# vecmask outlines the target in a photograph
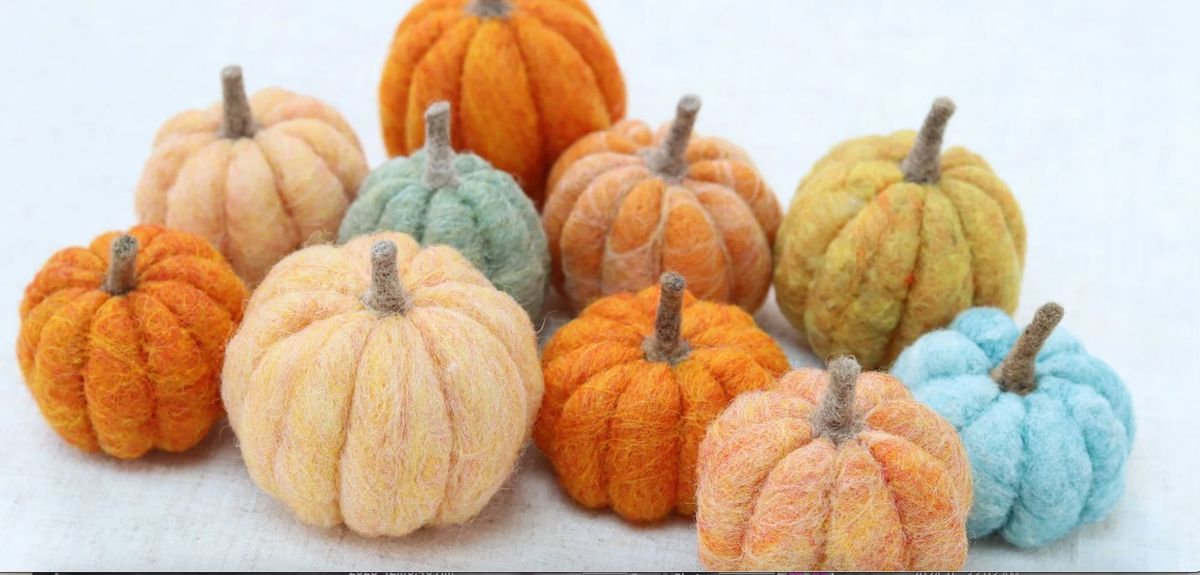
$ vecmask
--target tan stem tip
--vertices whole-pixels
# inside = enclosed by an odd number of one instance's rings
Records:
[[[819,405],[810,420],[816,433],[838,444],[852,437],[858,432],[860,425],[855,416],[854,409],[856,382],[861,373],[861,367],[853,356],[840,356],[828,362],[828,369],[830,380]]]
[[[424,180],[427,186],[435,189],[457,185],[458,180],[453,165],[455,154],[451,142],[451,131],[452,117],[449,103],[441,100],[430,105],[425,114],[425,144],[426,158]]]
[[[410,308],[410,299],[400,280],[397,265],[397,247],[393,242],[386,240],[379,240],[372,245],[371,256],[371,264],[372,274],[371,283],[363,299],[365,305],[380,315],[389,315],[405,313]]]
[[[686,284],[684,277],[675,271],[668,271],[661,275],[659,303],[656,313],[654,334],[646,339],[642,345],[647,361],[664,362],[674,365],[686,359],[690,352],[690,347],[681,336],[682,314],[682,302]]]
[[[467,12],[480,18],[491,19],[505,18],[509,16],[512,11],[512,6],[510,0],[472,0],[467,6]]]
[[[998,366],[992,370],[991,377],[1005,391],[1025,395],[1037,388],[1035,370],[1037,357],[1045,343],[1064,316],[1066,310],[1059,304],[1051,302],[1041,306],[1036,312],[1033,319],[1020,336],[1010,351]]]
[[[649,159],[649,167],[660,176],[669,180],[678,180],[683,178],[687,173],[688,166],[685,158],[687,147],[690,142],[697,116],[701,106],[701,101],[699,97],[694,95],[685,95],[677,105],[676,116],[666,137],[657,151],[656,149]]]
[[[912,183],[928,184],[937,182],[940,178],[940,155],[945,129],[956,108],[952,100],[945,97],[935,99],[927,116],[907,157],[900,163],[905,180]]]
[[[103,289],[110,294],[116,296],[123,295],[133,290],[137,286],[136,269],[136,258],[139,248],[139,243],[136,238],[128,234],[123,234],[112,241],[110,248],[110,260],[103,284]]]
[[[224,68],[221,73],[223,101],[223,116],[221,132],[224,137],[233,139],[252,136],[254,132],[254,122],[244,86],[242,71],[240,66],[232,65]]]

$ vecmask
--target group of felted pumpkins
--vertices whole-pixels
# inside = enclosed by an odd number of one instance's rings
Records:
[[[964,565],[969,538],[997,532],[1018,546],[1038,546],[1105,515],[1117,501],[1134,430],[1130,399],[1118,376],[1057,326],[1063,308],[1047,303],[1023,332],[1008,317],[1016,308],[1025,248],[1023,220],[1011,193],[982,158],[962,148],[940,149],[953,104],[937,99],[920,130],[857,139],[836,146],[801,183],[787,216],[745,152],[725,140],[692,135],[700,100],[683,97],[672,122],[657,131],[623,117],[626,91],[613,54],[584,0],[425,0],[412,9],[395,34],[379,94],[389,160],[370,173],[354,132],[335,110],[314,99],[271,87],[247,98],[239,68],[224,70],[222,103],[173,117],[160,129],[137,190],[138,227],[55,253],[25,291],[18,354],[26,382],[50,425],[72,445],[122,458],[188,449],[227,411],[251,477],[308,523],[396,537],[426,525],[468,522],[505,483],[531,433],[572,499],[638,521],[695,514],[701,558],[710,569],[952,570]],[[790,371],[784,352],[752,319],[773,282],[780,308],[829,368]],[[579,314],[549,339],[539,362],[534,323],[551,282]]]

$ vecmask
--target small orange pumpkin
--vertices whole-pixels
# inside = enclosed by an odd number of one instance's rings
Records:
[[[590,134],[562,154],[550,175],[544,221],[550,247],[555,284],[577,310],[604,295],[647,288],[666,269],[676,270],[687,278],[691,292],[702,299],[735,304],[752,313],[761,305],[770,287],[772,271],[771,247],[782,216],[779,203],[744,151],[733,144],[717,138],[692,137],[692,130],[701,102],[693,95],[680,100],[675,121],[654,133],[641,121],[622,121],[608,131]]]
[[[545,347],[542,362],[546,390],[533,434],[538,446],[551,460],[566,491],[581,504],[595,508],[611,506],[621,517],[642,522],[664,517],[674,510],[687,515],[694,512],[694,474],[697,448],[708,425],[732,398],[743,391],[764,388],[789,366],[782,350],[767,334],[757,328],[751,315],[734,306],[698,300],[684,290],[684,278],[670,271],[662,276],[662,285],[599,299],[557,332]]]
[[[119,458],[136,458],[152,448],[180,452],[198,443],[222,413],[218,382],[226,343],[240,321],[247,290],[225,259],[208,242],[198,236],[154,226],[136,226],[126,234],[111,231],[96,238],[88,248],[71,247],[54,254],[26,289],[20,309],[21,327],[17,349],[23,376],[46,420],[66,441],[86,451],[100,450]]]

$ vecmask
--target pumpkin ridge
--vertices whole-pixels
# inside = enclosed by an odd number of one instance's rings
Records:
[[[963,214],[964,198],[959,197],[955,199],[957,195],[943,192],[953,207],[956,214],[959,219],[964,238],[967,242],[971,258],[972,282],[973,288],[972,305],[986,305],[1005,308],[1002,302],[993,301],[985,302],[981,301],[979,294],[980,285],[979,276],[981,272],[976,263],[979,259],[976,250],[976,242],[972,241],[972,237],[978,237],[978,231],[972,231],[975,227],[966,225],[966,219]],[[967,181],[953,179],[957,184],[970,191],[978,197],[987,198],[987,204],[998,213],[1005,222],[1004,229],[1005,234],[1016,250],[1015,240],[1004,216],[1004,211],[1001,205],[991,198],[987,192]],[[1017,273],[1018,281],[1023,271],[1023,258],[1015,251],[1012,255],[1018,261]],[[1015,307],[1015,300],[1019,295],[1019,286],[1014,297],[1013,309]],[[987,245],[993,245],[995,241],[987,241]]]
[[[695,189],[689,184],[689,180],[685,179],[680,186],[687,189],[701,209],[716,237],[720,238],[719,245],[724,256],[726,276],[730,287],[730,301],[736,305],[737,300],[742,299],[733,296],[746,294],[741,293],[745,288],[745,282],[739,281],[732,256],[729,251],[726,230],[715,221],[712,212],[700,198],[700,191]],[[731,187],[720,184],[714,184],[713,190],[720,189],[722,194],[736,197],[748,211],[753,219],[759,226],[757,231],[762,232],[765,237],[765,232],[753,209],[746,200]],[[772,251],[771,242],[767,241],[768,254]],[[768,266],[768,270],[773,268],[773,264]],[[771,282],[767,281],[768,289]]]
[[[1095,492],[1097,479],[1096,466],[1096,458],[1092,449],[1093,445],[1085,431],[1083,424],[1072,407],[1060,393],[1051,393],[1050,395],[1061,404],[1066,417],[1078,430],[1084,441],[1084,447],[1090,471],[1089,475],[1091,479],[1088,484],[1087,492],[1083,494],[1083,505],[1075,521],[1079,522],[1090,507],[1091,499]],[[1088,386],[1060,378],[1067,385],[1080,387],[1094,393],[1108,405],[1105,399]],[[1123,422],[1113,414],[1109,417],[1116,423],[1124,427]],[[1129,437],[1123,433],[1123,437]],[[1128,457],[1128,446],[1127,451],[1126,457]]]
[[[783,460],[793,453],[817,441],[820,437],[813,431],[808,441],[801,444],[785,453],[773,463],[751,489],[751,495],[748,500],[750,504],[746,517],[751,518],[755,516],[761,495],[771,475]],[[799,418],[780,418],[776,420],[759,422],[739,429],[726,437],[724,445],[729,445],[736,435],[744,434],[748,431],[756,431],[760,428],[770,426],[778,422],[784,422],[790,420],[798,421],[807,426],[811,427],[807,420],[803,420]],[[739,551],[738,564],[744,562],[747,556],[746,543],[746,538],[749,527],[749,521],[741,521],[739,525],[738,542],[737,547]],[[827,513],[825,523],[829,522]],[[821,565],[823,559],[816,564]],[[828,497],[828,488],[825,493]]]
[[[86,393],[87,376],[90,360],[89,354],[84,353],[82,357],[82,363],[76,371],[79,379],[79,395],[83,400],[79,415],[75,416],[84,423],[81,431],[90,447],[83,447],[88,451],[94,451],[99,448],[99,436],[91,421],[90,408]],[[76,332],[88,340],[95,313],[110,297],[104,297],[92,303],[90,309],[84,307],[80,304],[71,305],[74,302],[67,302],[52,313],[46,324],[62,322],[71,322],[67,317],[67,313],[80,313],[84,318],[84,325]],[[43,379],[37,376],[38,357],[43,347],[41,339],[45,339],[46,330],[42,330],[34,357],[34,379]],[[44,409],[42,401],[43,393],[35,393],[35,398],[40,408]],[[85,293],[85,296],[93,292],[108,294],[98,287]],[[39,383],[38,388],[44,391],[44,383]],[[58,432],[58,425],[51,425]]]
[[[521,17],[513,20],[514,26],[520,26],[519,21],[524,18],[532,20],[552,34],[561,38],[564,46],[568,47],[582,65],[583,69],[587,71],[587,76],[592,79],[592,84],[604,102],[604,108],[610,126],[615,119],[610,111],[614,103],[609,102],[605,90],[601,87],[600,75],[590,60],[584,56],[583,51],[572,41],[575,35],[569,34],[550,24],[535,12],[531,13],[527,10],[521,10]],[[594,39],[599,39],[598,28],[595,23],[588,22],[587,25]],[[533,1],[532,5],[552,9],[559,7],[558,5],[547,5]]]
[[[21,306],[21,317],[26,316],[47,299],[59,292],[70,289],[79,289],[88,290],[99,289],[103,276],[103,266],[94,270],[88,270],[75,265],[55,266],[51,273],[44,268],[38,272],[34,280],[26,290]],[[40,284],[50,273],[61,274],[64,269],[76,270],[92,274],[97,276],[74,284],[65,284],[48,290]],[[37,285],[36,292],[32,293],[30,289]]]
[[[901,547],[903,551],[904,563],[906,567],[911,567],[910,540],[909,528],[900,511],[900,506],[895,496],[891,481],[886,470],[870,448],[860,437],[856,441],[870,457],[871,462],[875,465],[876,470],[884,485],[894,512],[900,525],[902,538]],[[906,439],[884,432],[870,428],[873,431],[886,434],[906,442]],[[828,523],[828,517],[825,522]]]
[[[602,74],[590,58],[584,56],[585,50],[580,47],[588,44],[576,44],[577,36],[547,20],[539,17],[537,10],[570,14],[569,18],[577,18],[579,23],[585,26],[590,33],[591,39],[602,52],[598,57],[612,60],[616,72],[616,61],[615,54],[605,38],[597,22],[588,15],[581,12],[569,4],[554,4],[537,0],[527,0],[523,3],[526,14],[536,19],[546,27],[565,39],[580,56],[582,61],[591,71],[601,95],[605,101],[610,123],[614,122],[623,115],[625,106],[624,96],[617,101],[610,101],[601,83]],[[605,77],[613,77],[619,82],[623,95],[625,85],[623,79],[618,72],[616,75],[605,75]],[[528,8],[535,8],[531,12]]]
[[[925,227],[926,199],[932,186],[922,185],[919,187],[923,192],[920,197],[919,212],[917,219],[917,227],[915,231],[918,242],[916,253],[911,266],[907,273],[914,280],[910,282],[906,282],[904,295],[896,299],[900,307],[900,314],[892,328],[887,341],[882,349],[882,357],[886,363],[891,363],[899,352],[897,348],[901,332],[901,328],[908,313],[908,298],[916,284],[921,279],[914,274],[920,266],[924,252],[921,241],[926,233]]]
[[[272,157],[261,145],[259,141],[260,135],[268,130],[261,130],[259,134],[256,134],[253,140],[258,147],[265,164],[271,172],[272,182],[271,188],[279,203],[279,207],[282,212],[290,230],[295,237],[300,238],[302,234],[289,202],[281,188],[282,177],[280,171]]]
[[[280,344],[298,337],[309,328],[321,322],[338,319],[343,316],[368,311],[364,309],[354,311],[338,311],[329,316],[314,319],[298,327],[293,331],[283,335],[274,341],[261,346],[258,355],[252,358],[251,381],[259,380],[257,373],[261,363],[262,358],[266,357],[276,347]],[[247,392],[243,398],[243,412],[252,407],[247,404],[251,395]]]
[[[27,371],[31,370],[35,365],[36,354],[41,342],[42,333],[57,311],[73,299],[97,288],[72,287],[57,291],[42,300],[36,305],[21,315],[21,330],[18,334],[17,342],[19,359],[27,387],[31,378]],[[36,325],[37,329],[36,333],[26,333],[25,323],[44,313],[40,309],[46,307],[45,316]]]
[[[192,259],[191,265],[196,265],[196,261],[211,264],[212,260],[189,254],[176,254],[164,258],[148,266],[141,268],[138,273],[139,285],[144,281],[148,283],[176,283],[197,289],[204,293],[209,299],[217,303],[221,308],[232,316],[237,312],[220,305],[221,298],[215,297],[210,289],[213,284],[197,285],[175,277],[169,277],[150,280],[141,279],[167,263],[182,263]]]
[[[162,427],[158,412],[159,403],[158,392],[160,384],[151,374],[149,367],[149,354],[145,347],[148,339],[148,331],[142,313],[138,313],[138,306],[133,305],[132,298],[125,298],[124,302],[128,307],[128,313],[133,317],[136,327],[138,346],[137,355],[145,380],[150,384],[151,390],[148,395],[152,406],[149,425],[154,429],[152,446],[156,449],[160,448],[160,442],[163,434]],[[148,295],[138,294],[165,308],[167,307]],[[203,349],[193,337],[193,342],[203,354]],[[178,317],[168,309],[169,315],[178,321]]]
[[[371,230],[380,230],[388,214],[395,209],[391,204],[400,199],[406,191],[416,189],[424,195],[420,208],[420,212],[414,219],[415,224],[411,235],[423,243],[426,229],[427,217],[434,197],[439,191],[424,187],[421,183],[411,181],[391,195],[380,210]],[[393,181],[389,180],[380,180],[380,184]],[[395,178],[400,181],[403,178]]]
[[[459,9],[449,8],[432,11],[414,21],[412,26],[407,26],[407,18],[397,26],[389,43],[384,63],[384,73],[376,89],[376,96],[380,111],[385,153],[390,157],[411,152],[408,145],[406,127],[412,76],[418,65],[442,36],[459,22]],[[427,34],[431,36],[422,50],[414,54],[406,62],[403,58],[401,38],[421,38]],[[406,82],[387,82],[391,77],[408,77]],[[440,27],[427,33],[423,27]],[[396,131],[400,132],[399,136],[393,135]]]
[[[560,260],[559,264],[554,266],[562,275],[562,286],[569,281],[573,283],[584,282],[588,284],[594,284],[600,297],[606,295],[600,292],[600,280],[588,278],[573,278],[566,269],[567,254],[563,252],[561,245],[561,238],[567,226],[578,214],[576,207],[580,201],[594,189],[601,180],[609,178],[617,179],[627,171],[646,170],[641,164],[635,164],[604,171],[599,174],[577,195],[564,220],[559,230],[557,242],[559,246],[558,252]],[[640,182],[634,182],[622,189],[616,199],[607,207],[608,211],[607,226],[603,230],[603,236],[607,238],[619,213],[619,209],[625,198]],[[600,265],[602,270],[603,258]]]
[[[311,123],[321,126],[326,126],[333,130],[335,137],[340,139],[347,144],[351,144],[344,134],[329,124],[314,118],[292,118],[272,126],[273,130],[298,141],[305,147],[310,150],[317,159],[319,164],[332,174],[341,185],[341,191],[349,203],[357,197],[357,190],[348,182],[342,179],[342,176],[336,168],[330,164],[331,159],[322,154],[308,139],[292,132],[288,128],[298,123]]]
[[[532,78],[533,75],[529,66],[525,47],[521,41],[518,20],[510,18],[506,23],[512,34],[520,67],[525,71],[526,86],[530,93],[532,106],[532,110],[537,128],[539,143],[539,159],[538,164],[548,169],[548,161],[554,161],[548,149],[549,143],[545,136],[546,132],[542,99],[540,92]],[[546,192],[543,188],[541,202],[546,202]]]
[[[350,190],[342,181],[339,175],[308,141],[287,131],[271,129],[271,133],[281,140],[293,142],[309,152],[317,161],[313,164],[322,168],[335,181],[339,183],[341,188],[340,193],[347,201],[347,207],[355,198],[357,190]],[[276,179],[276,189],[280,196],[281,204],[289,218],[292,218],[291,206],[285,203],[283,189],[279,184],[280,180]],[[264,155],[273,172],[279,174],[275,170],[275,165],[272,161],[272,154],[266,153],[264,148]]]
[[[421,130],[414,131],[410,129],[410,117],[415,109],[422,109],[421,102],[414,100],[417,74],[435,53],[447,50],[446,45],[454,41],[459,41],[458,36],[464,34],[467,28],[473,28],[466,38],[462,61],[458,62],[457,89],[454,101],[450,102],[453,112],[451,116],[451,147],[457,150],[461,148],[461,142],[457,142],[461,133],[461,118],[457,110],[461,110],[462,84],[462,71],[472,46],[479,38],[480,23],[477,19],[461,18],[446,27],[428,47],[422,55],[412,63],[409,80],[405,84],[406,91],[404,104],[405,116],[398,119],[404,145],[403,155],[410,155],[421,149],[424,137],[423,122],[424,112],[421,110]],[[449,97],[439,98],[448,101]]]
[[[140,286],[161,285],[170,285],[174,289],[185,291],[192,291],[202,296],[212,304],[216,311],[222,314],[230,324],[236,328],[238,322],[234,320],[233,315],[218,302],[209,297],[203,290],[185,282],[179,281],[157,281],[147,282]],[[146,292],[147,297],[151,297],[164,306],[177,320],[182,330],[188,334],[201,352],[211,361],[215,361],[219,358],[210,354],[207,347],[201,340],[194,327],[184,320],[173,305]],[[228,336],[232,338],[232,331]],[[149,290],[141,290],[145,292]]]
[[[342,467],[345,448],[352,430],[354,402],[358,383],[358,376],[362,364],[368,356],[361,353],[366,344],[373,336],[380,323],[375,321],[367,330],[362,339],[362,347],[356,350],[359,359],[354,364],[354,371],[349,380],[351,384],[348,394],[345,411],[342,421],[343,431],[341,435],[342,440],[333,459],[337,463],[332,466],[335,477],[331,483],[336,490],[333,500],[337,510],[338,523],[344,523],[345,519],[343,515],[341,499],[344,492]]]

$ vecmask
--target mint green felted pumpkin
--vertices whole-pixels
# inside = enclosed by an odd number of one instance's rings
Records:
[[[394,158],[372,171],[362,184],[356,201],[350,206],[340,226],[339,241],[344,242],[358,235],[379,231],[397,231],[415,237],[423,246],[441,244],[453,246],[475,265],[497,288],[513,297],[532,318],[539,314],[547,287],[550,261],[546,237],[533,204],[510,175],[494,168],[483,159],[471,153],[456,154],[450,146],[450,109],[447,103],[439,102],[430,106],[425,115],[426,145],[411,156]]]
[[[1058,539],[1082,524],[1102,519],[1118,501],[1123,489],[1124,466],[1132,445],[1134,422],[1130,397],[1120,378],[1105,363],[1089,355],[1073,336],[1055,327],[1063,315],[1063,307],[1052,303],[1042,306],[1023,333],[1001,309],[975,307],[960,314],[947,329],[925,334],[899,356],[891,371],[911,389],[915,397],[951,422],[959,430],[971,463],[974,482],[974,502],[968,520],[968,533],[973,539],[997,532],[1012,544],[1033,548]]]

